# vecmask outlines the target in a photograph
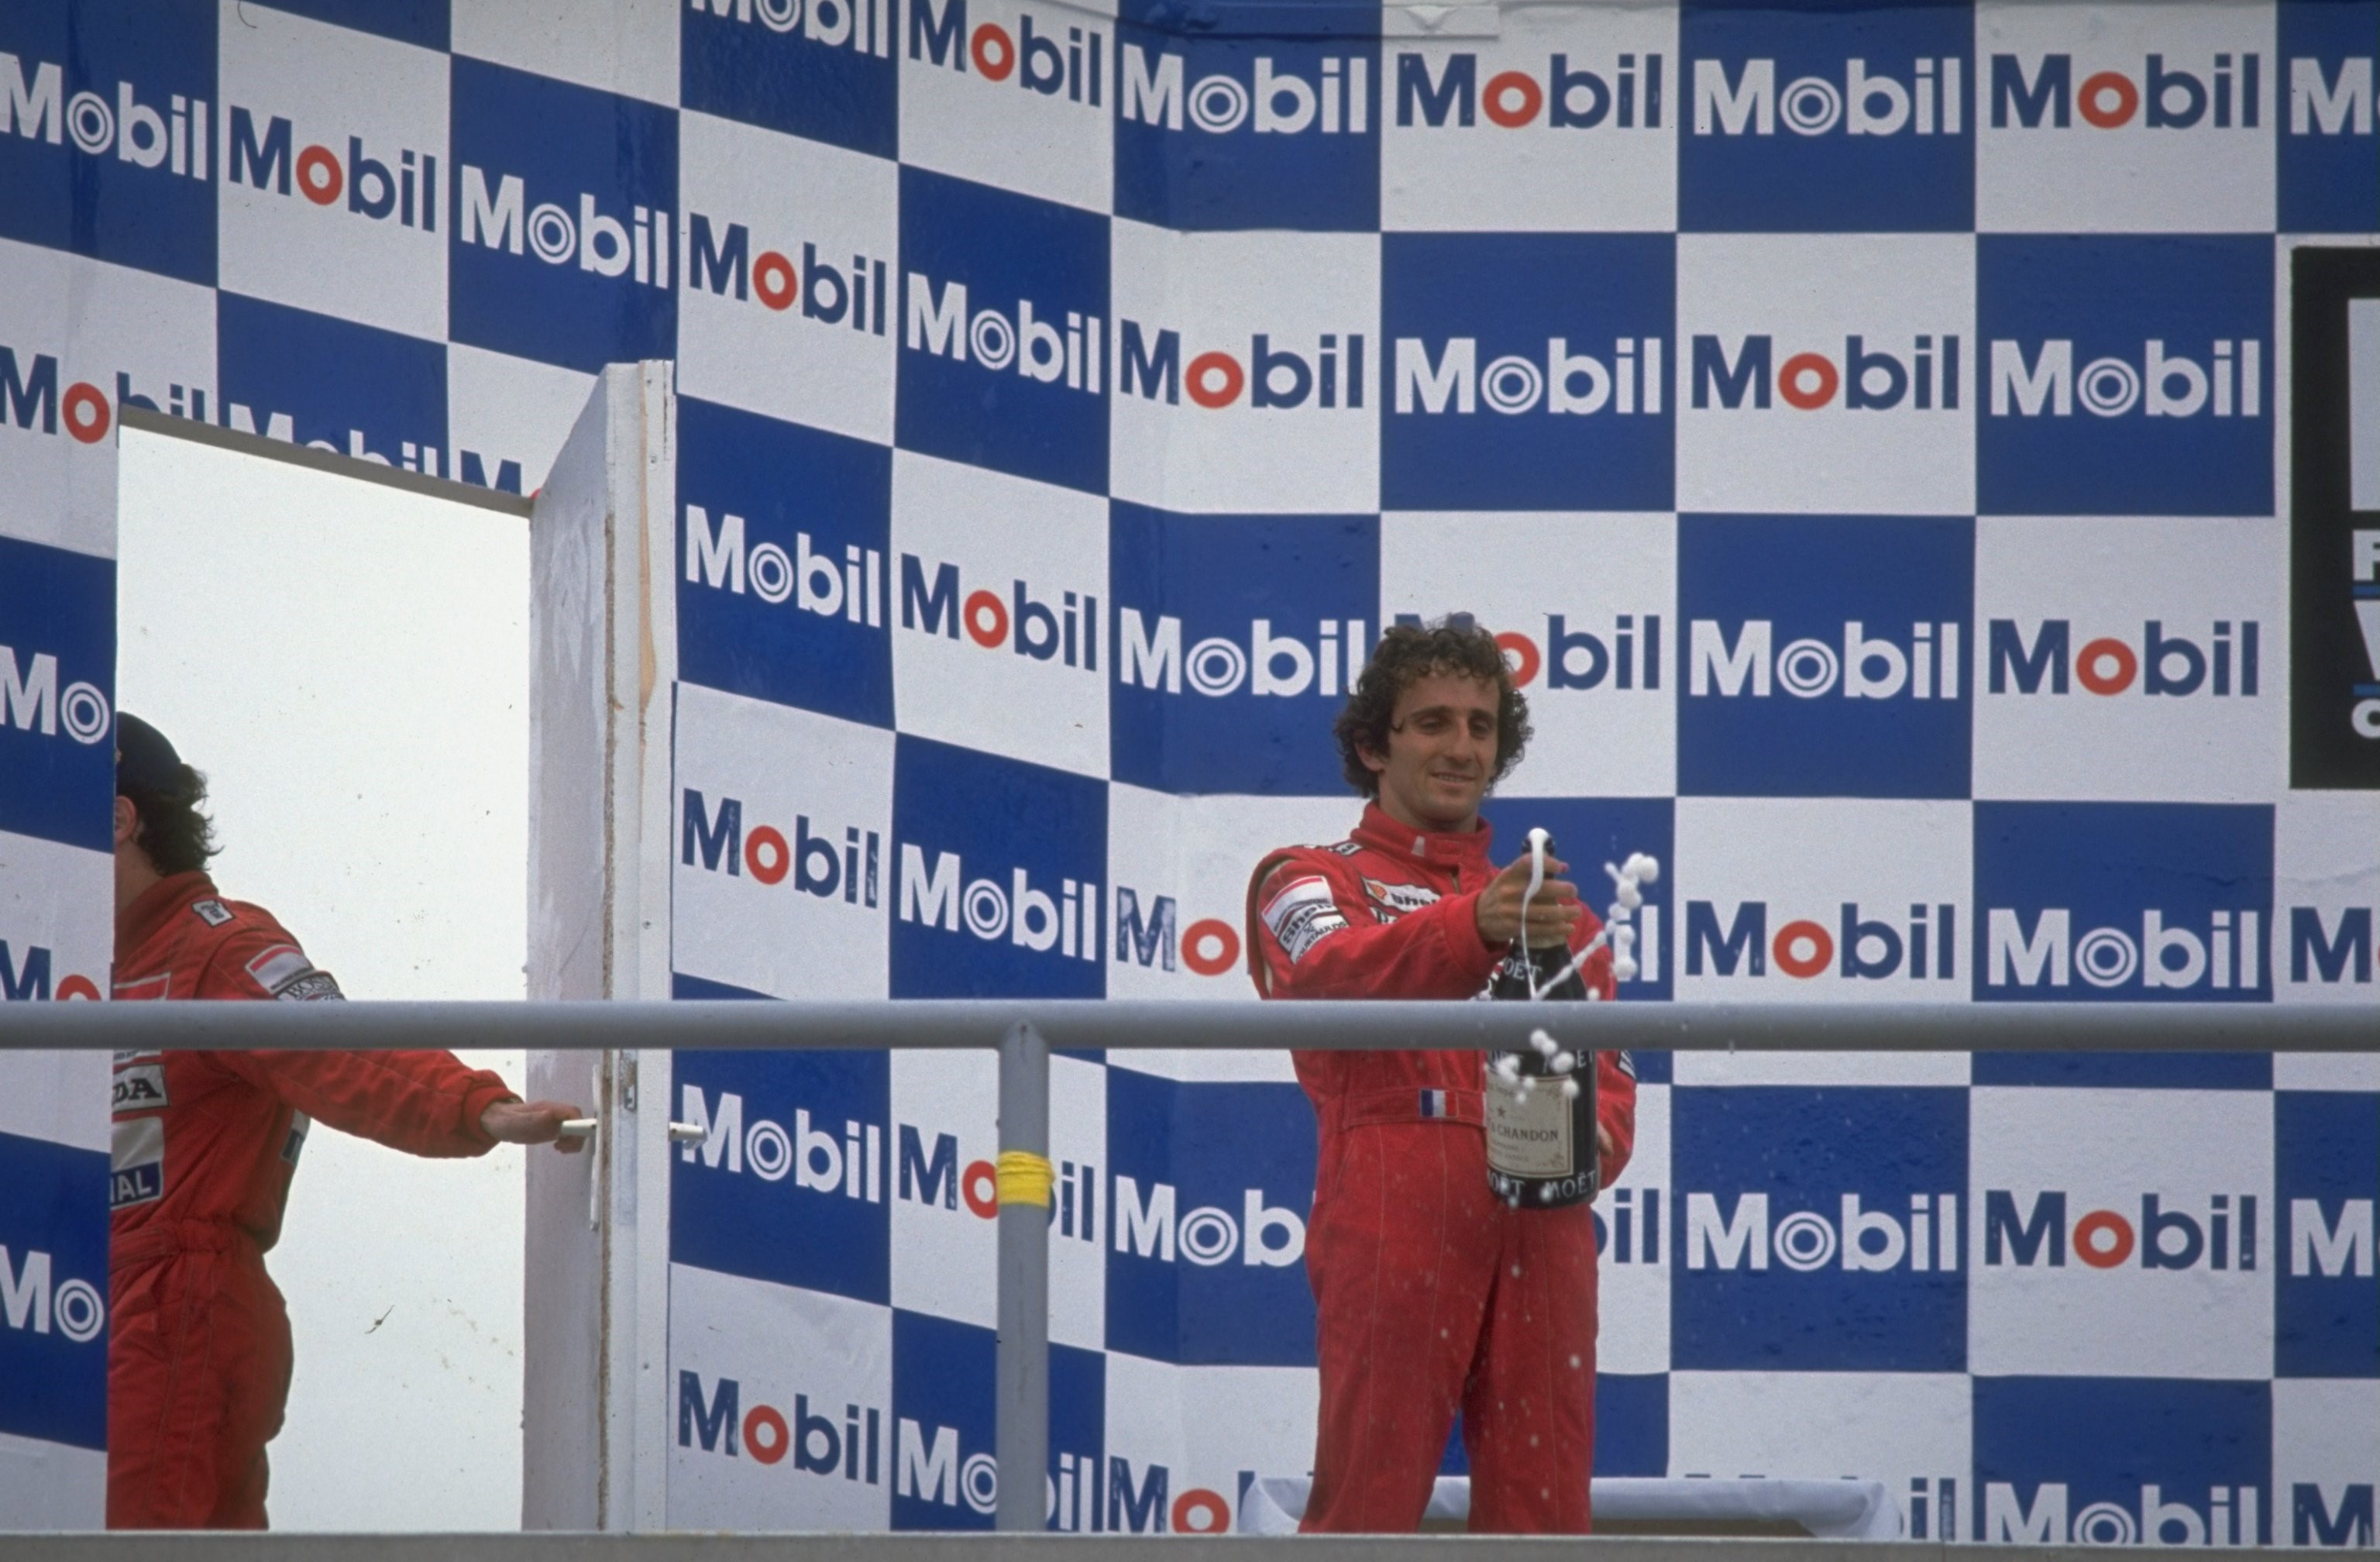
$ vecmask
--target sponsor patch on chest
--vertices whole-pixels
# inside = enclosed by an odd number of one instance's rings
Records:
[[[1262,920],[1294,964],[1323,938],[1345,928],[1347,923],[1339,910],[1328,881],[1318,875],[1295,879],[1276,891],[1261,911]]]
[[[1423,909],[1440,898],[1439,892],[1425,885],[1388,884],[1366,877],[1364,882],[1367,895],[1383,921],[1392,921],[1407,913]]]
[[[111,1146],[111,1210],[156,1201],[162,1196],[164,1144],[164,1121],[161,1117],[150,1116],[123,1119],[113,1126]]]
[[[115,1069],[112,1097],[112,1111],[118,1114],[142,1112],[164,1108],[169,1104],[164,1066],[161,1060],[140,1063],[119,1063]]]

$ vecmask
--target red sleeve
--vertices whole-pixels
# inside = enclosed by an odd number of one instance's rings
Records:
[[[1449,896],[1386,923],[1375,921],[1354,870],[1328,853],[1297,852],[1267,859],[1251,883],[1249,905],[1250,974],[1261,996],[1285,998],[1359,998],[1460,999],[1474,996],[1487,982],[1497,955],[1478,938],[1475,911],[1476,892]]]

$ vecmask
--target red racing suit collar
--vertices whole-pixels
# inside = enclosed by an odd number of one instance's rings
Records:
[[[1374,801],[1367,803],[1351,838],[1363,847],[1400,858],[1423,861],[1443,869],[1491,868],[1492,828],[1484,818],[1477,821],[1476,828],[1468,832],[1421,831],[1401,823]]]

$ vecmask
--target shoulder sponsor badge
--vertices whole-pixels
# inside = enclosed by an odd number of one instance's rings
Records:
[[[344,1000],[344,995],[331,973],[310,968],[305,973],[294,978],[282,986],[273,990],[273,996],[279,1001],[315,1001]]]
[[[248,962],[246,970],[252,979],[269,993],[277,993],[281,988],[314,969],[301,950],[292,943],[273,946]]]
[[[1291,881],[1273,895],[1261,912],[1262,919],[1293,963],[1300,960],[1320,939],[1347,927],[1327,880],[1319,876],[1306,876]]]
[[[235,920],[235,914],[220,899],[207,898],[192,903],[190,909],[210,926],[220,927]]]

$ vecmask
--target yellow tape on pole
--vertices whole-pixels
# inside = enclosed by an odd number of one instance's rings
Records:
[[[1054,1174],[1051,1163],[1043,1156],[1027,1151],[1010,1150],[1000,1153],[997,1165],[998,1202],[1001,1206],[1029,1205],[1049,1208]]]

